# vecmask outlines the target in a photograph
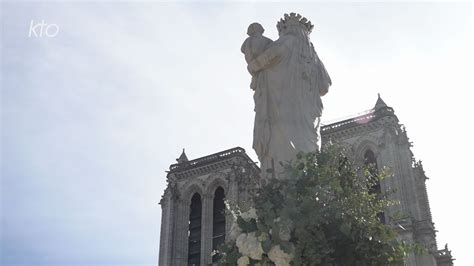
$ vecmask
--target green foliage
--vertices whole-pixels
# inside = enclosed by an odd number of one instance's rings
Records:
[[[235,245],[222,245],[219,249],[219,253],[224,254],[226,255],[220,260],[220,264],[223,265],[237,265],[237,261],[240,257],[241,255]]]
[[[239,226],[242,230],[242,232],[247,233],[257,231],[257,224],[255,219],[251,219],[250,221],[246,222],[243,218],[239,217],[237,218],[237,222]]]
[[[237,222],[243,233],[256,232],[256,236],[266,233],[270,237],[261,241],[261,247],[266,255],[272,246],[279,245],[284,252],[293,254],[292,265],[395,265],[403,263],[404,258],[414,247],[398,240],[396,231],[390,226],[380,222],[379,215],[386,207],[397,203],[387,200],[387,194],[374,194],[371,190],[387,173],[377,171],[370,167],[358,167],[345,156],[341,149],[331,147],[327,150],[319,153],[298,154],[295,161],[285,165],[287,179],[273,179],[259,189],[253,200],[258,218],[246,221],[238,216]],[[234,241],[227,245],[227,250],[221,250],[225,255],[220,263],[224,265],[234,265],[240,255]],[[291,236],[290,240],[282,239],[285,231]],[[265,255],[264,260],[268,261]]]

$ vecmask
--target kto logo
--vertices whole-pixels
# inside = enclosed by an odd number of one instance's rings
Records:
[[[59,26],[56,24],[49,24],[45,23],[45,20],[41,20],[41,22],[36,22],[36,24],[34,20],[31,20],[30,25],[28,36],[29,37],[52,37],[50,38],[57,36],[59,32]]]

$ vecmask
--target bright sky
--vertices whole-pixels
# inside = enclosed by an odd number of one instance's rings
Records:
[[[257,20],[266,28],[265,36],[277,39],[276,23],[285,12],[299,12],[317,24],[311,38],[333,81],[329,94],[323,98],[325,108],[322,121],[330,121],[367,110],[374,106],[378,92],[406,126],[416,158],[423,160],[432,212],[436,228],[439,249],[448,241],[457,265],[473,265],[473,175],[472,18],[472,7],[470,3],[266,3],[101,3],[26,3],[3,2],[1,8],[2,37],[1,42],[1,141],[1,265],[157,265],[161,211],[158,204],[165,187],[165,171],[185,147],[190,160],[240,145],[256,160],[252,147],[253,103],[245,61],[239,50],[249,24]],[[59,31],[55,37],[28,37],[31,20],[35,23],[57,24]]]

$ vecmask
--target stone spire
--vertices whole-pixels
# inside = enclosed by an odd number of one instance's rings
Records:
[[[183,148],[182,154],[180,155],[178,159],[175,160],[179,163],[181,163],[188,162],[189,161],[185,153],[185,149]]]
[[[382,99],[380,95],[380,93],[378,93],[378,98],[376,103],[374,107],[374,110],[377,110],[381,108],[388,107],[387,105]]]

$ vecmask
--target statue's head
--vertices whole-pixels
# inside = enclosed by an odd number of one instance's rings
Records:
[[[284,14],[284,18],[280,19],[281,20],[277,23],[277,27],[279,34],[280,35],[284,35],[291,32],[297,31],[304,32],[305,35],[309,35],[314,27],[314,25],[307,19],[299,14],[293,13],[288,14]]]
[[[247,33],[249,36],[258,35],[262,35],[264,31],[264,29],[262,25],[256,22],[251,24],[248,27]]]

